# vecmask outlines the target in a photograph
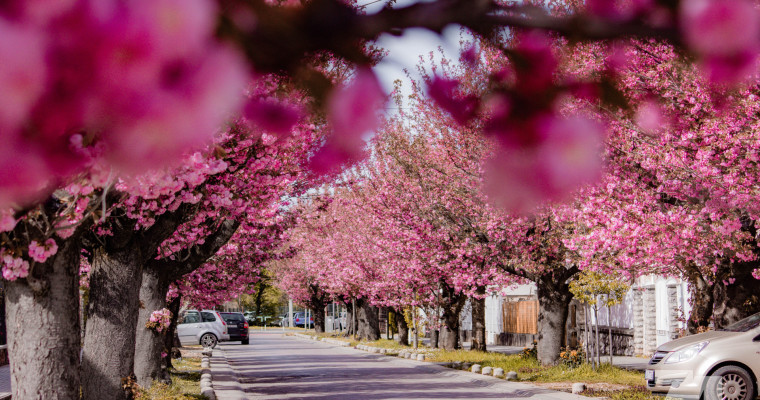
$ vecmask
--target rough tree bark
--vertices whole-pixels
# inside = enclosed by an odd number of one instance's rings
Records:
[[[568,269],[563,266],[558,266],[553,269],[548,269],[535,280],[537,287],[537,294],[539,306],[538,327],[538,343],[537,347],[538,361],[543,365],[554,365],[558,362],[562,345],[565,341],[565,328],[567,320],[569,304],[573,297],[569,289],[569,278],[579,271],[575,266]]]
[[[84,399],[127,399],[131,397],[130,388],[123,388],[133,374],[133,367],[135,347],[135,329],[139,306],[139,290],[141,278],[141,267],[144,260],[140,250],[132,247],[124,251],[108,252],[101,248],[95,251],[91,272],[90,285],[90,297],[82,363],[82,391]]]
[[[256,295],[254,300],[255,310],[255,315],[257,316],[261,315],[261,311],[263,300],[263,294],[267,287],[266,283],[262,280],[256,283],[256,289]]]
[[[184,220],[189,210],[190,205],[183,205],[177,211],[161,215],[151,227],[144,230],[135,230],[133,220],[114,228],[113,236],[102,238],[103,244],[95,248],[91,272],[88,317],[82,359],[82,397],[86,400],[98,400],[102,399],[123,400],[130,399],[133,395],[135,344],[135,335],[140,305],[139,295],[142,278],[142,266],[155,255],[159,244],[169,237]]]
[[[369,302],[364,299],[360,299],[356,301],[357,309],[358,328],[357,333],[360,340],[375,341],[380,339],[380,332],[378,315],[378,311],[377,307],[372,306]]]
[[[166,307],[166,295],[170,283],[166,272],[158,262],[149,262],[142,270],[142,283],[140,289],[139,297],[141,304],[138,315],[138,322],[136,326],[135,365],[135,374],[139,385],[145,388],[149,388],[154,380],[169,384],[172,380],[167,370],[162,368],[161,353],[165,351],[170,354],[165,345],[165,335],[145,327],[145,323],[149,321],[152,312]]]
[[[11,363],[12,398],[17,399],[78,399],[80,383],[79,354],[80,348],[79,291],[79,272],[82,226],[71,237],[58,241],[59,251],[44,263],[35,263],[28,278],[5,282],[5,300],[8,347]]]
[[[325,332],[326,318],[325,312],[326,302],[326,295],[317,284],[309,284],[310,304],[314,321],[314,328],[316,333],[321,333]]]
[[[140,290],[140,301],[143,305],[139,310],[138,322],[136,326],[136,341],[134,366],[137,382],[141,387],[149,388],[154,380],[171,381],[162,352],[170,354],[171,344],[167,345],[166,335],[170,333],[173,340],[173,331],[160,333],[145,327],[150,318],[152,312],[166,307],[166,297],[170,283],[175,281],[199,268],[223,246],[233,236],[239,225],[235,220],[225,220],[216,231],[207,237],[202,245],[194,246],[187,250],[187,254],[179,255],[173,260],[166,258],[157,260],[151,259],[145,264],[142,274],[142,284]],[[172,318],[175,324],[180,305],[176,304],[176,310],[172,310]]]
[[[713,287],[713,295],[714,303],[713,315],[716,329],[720,329],[737,321],[760,311],[760,281],[752,276],[752,271],[760,266],[759,261],[749,262],[731,263],[726,266],[723,276],[717,279]],[[728,280],[733,278],[733,283]]]
[[[398,337],[397,342],[402,345],[407,346],[409,345],[409,333],[408,335],[409,330],[403,310],[394,311],[396,324],[397,325]]]
[[[443,293],[442,299],[444,303],[442,306],[442,324],[439,337],[439,347],[446,350],[453,350],[461,348],[461,344],[459,336],[460,322],[460,313],[466,302],[466,296],[459,294],[455,294],[453,288],[446,285],[442,285]]]
[[[169,329],[164,336],[164,347],[169,350],[169,356],[163,359],[162,367],[168,370],[174,367],[171,359],[180,357],[182,353],[179,353],[178,347],[182,347],[176,332],[178,317],[181,306],[181,295],[177,295],[168,305],[168,308],[172,314],[171,323]]]
[[[698,333],[700,329],[709,326],[713,313],[713,308],[714,302],[712,286],[708,284],[695,265],[692,269],[688,269],[687,278],[690,284],[691,300],[692,310],[687,322],[687,329],[692,334]]]
[[[471,350],[482,351],[487,351],[486,346],[486,330],[485,321],[486,317],[485,306],[485,286],[477,287],[476,293],[478,297],[474,297],[470,299],[472,306],[472,333]]]
[[[345,336],[348,337],[353,336],[355,328],[354,323],[354,315],[352,301],[348,301],[344,303],[346,307],[346,327]]]
[[[438,348],[439,346],[439,338],[440,334],[438,333],[441,332],[437,329],[431,331],[430,340],[430,347],[433,348]]]

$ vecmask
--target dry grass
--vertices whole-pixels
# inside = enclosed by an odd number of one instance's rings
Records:
[[[186,356],[179,360],[175,360],[173,364],[175,368],[170,372],[172,380],[171,385],[167,385],[160,382],[154,382],[152,386],[146,390],[141,390],[136,397],[139,400],[201,400],[206,398],[200,394],[201,359],[198,357],[190,357]]]

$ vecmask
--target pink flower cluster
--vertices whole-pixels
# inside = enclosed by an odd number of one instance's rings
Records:
[[[6,254],[2,256],[2,270],[3,278],[7,280],[12,281],[20,278],[24,278],[28,276],[30,266],[28,261],[24,260],[20,258],[13,257],[12,255]]]
[[[160,333],[169,328],[171,321],[172,313],[168,309],[164,308],[152,312],[149,320],[146,324],[146,328],[154,330]]]
[[[34,260],[41,263],[45,262],[52,255],[56,254],[58,247],[54,239],[50,238],[40,245],[37,241],[31,241],[29,245],[29,256]]]
[[[730,83],[742,80],[757,72],[758,53],[760,52],[760,15],[755,2],[748,0],[690,0],[681,2],[680,21],[686,44],[701,57],[701,64],[705,74],[714,82]]]
[[[378,111],[385,103],[386,97],[374,73],[366,68],[362,68],[357,71],[355,78],[350,84],[340,87],[331,94],[328,103],[328,119],[333,132],[323,147],[311,158],[309,166],[312,170],[320,174],[333,173],[342,165],[354,162],[361,158],[364,145],[364,135],[373,131],[378,127],[380,122]]]
[[[513,50],[519,60],[492,73],[494,89],[487,96],[459,93],[460,80],[435,76],[429,83],[429,95],[460,124],[482,124],[486,134],[495,138],[499,146],[487,166],[486,187],[492,202],[512,212],[527,213],[543,202],[565,200],[580,186],[594,182],[601,176],[604,129],[598,121],[576,110],[570,118],[562,113],[568,98],[581,92],[586,97],[596,98],[596,94],[585,86],[571,82],[560,90],[562,82],[556,82],[560,63],[548,37],[534,32],[521,35]]]
[[[13,230],[15,227],[17,222],[14,216],[14,209],[4,209],[0,211],[0,232],[5,232]]]
[[[0,204],[31,200],[52,190],[51,184],[74,173],[93,168],[107,172],[110,165],[121,171],[138,172],[174,161],[188,149],[205,143],[240,106],[248,76],[244,62],[236,52],[219,44],[214,38],[217,13],[212,0],[140,0],[127,2],[78,0],[47,2],[14,0],[5,5],[0,13],[0,90],[0,130],[4,144],[0,153]],[[108,166],[98,162],[96,157],[103,157]]]

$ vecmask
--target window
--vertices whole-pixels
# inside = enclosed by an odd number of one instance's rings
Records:
[[[245,322],[245,320],[243,316],[238,314],[222,314],[222,316],[226,322]]]
[[[209,312],[201,312],[202,320],[204,322],[215,322],[216,320],[216,318],[213,313]]]
[[[198,313],[199,312],[189,312],[185,313],[180,324],[199,323],[200,321],[200,317]]]

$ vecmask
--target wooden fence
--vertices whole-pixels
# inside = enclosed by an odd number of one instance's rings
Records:
[[[508,333],[537,334],[538,304],[538,300],[523,300],[519,301],[513,302],[504,301],[502,308],[503,318],[503,332]]]

